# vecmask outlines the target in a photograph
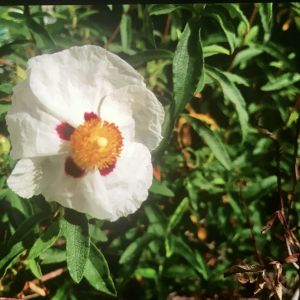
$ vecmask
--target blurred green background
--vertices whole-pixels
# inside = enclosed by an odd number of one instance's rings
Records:
[[[117,299],[166,299],[170,300],[223,299],[281,299],[280,285],[276,278],[277,272],[269,262],[280,261],[282,299],[291,299],[299,286],[298,268],[284,259],[290,254],[299,252],[298,227],[293,231],[295,238],[288,239],[286,231],[299,224],[300,211],[298,179],[298,154],[300,82],[300,3],[278,3],[212,4],[98,5],[73,5],[0,7],[0,189],[0,297],[11,297],[61,300],[114,299],[97,280],[87,276],[77,285],[67,272],[65,239],[61,235],[53,245],[34,259],[28,259],[29,250],[52,221],[45,220],[38,223],[24,241],[21,248],[8,248],[7,241],[27,218],[38,212],[53,209],[41,196],[35,196],[31,200],[21,199],[7,187],[6,180],[16,162],[9,157],[9,135],[5,121],[5,115],[10,104],[13,86],[24,79],[27,60],[33,56],[60,51],[75,46],[90,44],[101,46],[123,58],[143,75],[148,88],[153,91],[165,108],[166,116],[163,126],[164,140],[153,153],[154,178],[148,198],[136,213],[112,223],[89,218],[89,226],[92,240],[105,257],[117,292]],[[264,279],[259,271],[223,277],[228,267],[245,264],[264,265],[267,270]],[[263,234],[261,232],[273,213],[279,210],[282,197],[287,225],[276,219],[271,229]]]

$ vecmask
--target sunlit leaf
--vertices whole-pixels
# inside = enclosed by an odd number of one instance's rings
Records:
[[[184,114],[184,118],[189,122],[190,122],[195,131],[204,139],[215,155],[216,157],[228,171],[231,167],[231,162],[226,150],[221,141],[215,133],[215,132],[210,129],[207,125],[198,119],[195,118]]]
[[[273,3],[259,3],[259,12],[264,31],[264,40],[265,42],[269,41],[270,38],[273,25]]]
[[[248,131],[248,120],[249,118],[246,109],[245,101],[240,92],[232,82],[219,70],[210,66],[206,65],[205,69],[208,75],[218,82],[222,89],[225,97],[227,98],[234,104],[238,114],[242,132],[242,140],[245,141]]]
[[[296,82],[300,81],[300,74],[296,73],[287,73],[285,74],[280,76],[269,82],[260,88],[264,91],[269,91],[278,90],[289,86],[295,83]]]
[[[195,91],[201,75],[201,71],[203,68],[203,59],[201,56],[202,50],[201,45],[199,41],[199,24],[193,20],[190,20],[187,24],[181,36],[175,51],[173,62],[173,81],[174,89],[175,109],[174,114],[175,116],[182,111],[185,106],[190,100]]]
[[[61,226],[62,232],[66,239],[67,261],[68,268],[71,276],[75,282],[80,282],[83,276],[84,270],[88,259],[90,248],[90,236],[89,232],[88,221],[85,215],[74,210],[68,209],[66,207],[64,219],[61,220]]]

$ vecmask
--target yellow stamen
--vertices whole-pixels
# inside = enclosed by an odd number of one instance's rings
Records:
[[[90,119],[83,124],[77,127],[71,136],[71,145],[74,152],[73,157],[74,161],[81,167],[84,168],[88,167],[93,168],[97,167],[101,170],[105,169],[116,163],[117,159],[120,155],[123,144],[123,138],[117,126],[113,123],[109,123],[98,118],[94,119]]]

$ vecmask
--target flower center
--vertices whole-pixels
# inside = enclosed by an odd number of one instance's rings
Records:
[[[82,168],[90,167],[92,169],[96,167],[101,170],[106,169],[115,164],[120,155],[123,144],[123,138],[117,126],[113,123],[109,123],[99,118],[94,118],[84,122],[84,123],[76,128],[70,138],[72,148],[74,152],[73,157],[74,161]]]

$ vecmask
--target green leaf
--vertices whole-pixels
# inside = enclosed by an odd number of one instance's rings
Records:
[[[166,233],[167,224],[168,220],[163,212],[158,206],[153,204],[154,205],[148,205],[144,207],[145,212],[150,224],[149,223],[148,230],[149,233],[153,233],[157,235],[162,236]]]
[[[196,249],[195,251],[195,255],[196,259],[200,266],[202,271],[203,278],[206,280],[208,280],[209,277],[207,273],[207,265],[205,261],[198,251]]]
[[[28,265],[31,270],[31,271],[36,278],[41,279],[42,279],[42,273],[40,267],[37,262],[33,259],[28,259]]]
[[[77,22],[78,22],[82,19],[83,19],[91,15],[99,13],[99,11],[97,10],[91,10],[87,11],[81,14],[77,17]]]
[[[120,264],[122,264],[126,263],[130,261],[138,255],[140,255],[140,254],[150,242],[155,240],[160,237],[156,235],[151,233],[147,233],[141,237],[136,239],[134,242],[129,245],[123,253],[119,261]]]
[[[165,240],[166,256],[167,258],[171,257],[174,251],[174,245],[173,234],[168,234]]]
[[[25,250],[26,250],[22,242],[20,242],[14,245],[13,246],[13,247],[8,250],[1,251],[3,250],[3,248],[1,249],[0,258],[0,280],[5,276],[6,272],[10,265],[13,260],[20,254]]]
[[[256,41],[259,33],[259,26],[257,25],[254,26],[253,25],[247,34],[245,38],[244,44],[247,45],[249,45],[249,43],[254,42]]]
[[[210,17],[214,18],[220,25],[226,36],[229,44],[230,46],[231,52],[232,54],[236,46],[236,38],[235,29],[231,22],[228,19],[223,13],[218,10],[214,9],[206,9],[203,14],[203,16]]]
[[[254,57],[262,53],[263,51],[259,49],[251,48],[246,49],[241,51],[237,54],[233,64],[233,67],[237,66],[243,63],[245,63],[250,60]]]
[[[185,258],[197,272],[203,276],[203,273],[205,273],[195,257],[195,255],[188,245],[179,237],[172,235],[173,236],[174,244],[174,253],[178,254]]]
[[[33,259],[37,257],[43,253],[46,250],[51,247],[56,240],[57,240],[60,235],[60,221],[56,221],[51,224],[47,230],[42,236],[38,238],[33,246],[30,251],[30,253],[28,259]]]
[[[277,177],[274,175],[265,178],[257,182],[246,188],[244,188],[243,193],[244,197],[247,199],[252,199],[252,200],[260,198],[264,194],[269,192],[269,190],[275,187],[276,187],[277,181]]]
[[[233,19],[237,17],[238,18],[246,25],[247,30],[251,29],[247,18],[239,7],[239,4],[233,3],[218,3],[218,5],[220,5],[224,7],[228,10],[229,13],[231,18]]]
[[[173,214],[170,219],[170,221],[168,225],[168,230],[169,232],[175,228],[175,227],[180,221],[185,211],[189,204],[189,201],[187,197],[185,197],[178,206]]]
[[[88,221],[87,217],[83,214],[71,209],[66,208],[65,211],[64,219],[61,220],[61,226],[62,232],[66,239],[67,263],[70,274],[74,281],[78,283],[82,279],[85,267],[87,262],[90,249],[90,237],[89,230]]]
[[[278,49],[278,45],[275,44],[270,42],[264,44],[256,43],[251,42],[249,45],[251,47],[257,49],[255,50],[260,50],[265,52],[270,55],[276,58],[277,60],[282,61],[285,67],[289,68],[290,70],[294,71],[296,70],[295,66],[289,58],[283,53],[279,50]]]
[[[89,224],[90,233],[92,238],[96,241],[104,242],[108,241],[108,239],[107,237],[101,229],[97,226],[93,224]]]
[[[51,264],[55,264],[66,261],[66,252],[64,249],[56,248],[50,248],[43,252],[40,257],[42,260],[41,264],[44,265]]]
[[[112,279],[110,273],[107,263],[104,257],[97,247],[91,242],[90,249],[89,257],[86,264],[84,272],[84,276],[87,280],[96,290],[104,292],[110,295],[116,296],[117,293]]]
[[[139,275],[143,278],[147,278],[156,280],[158,279],[156,270],[151,268],[140,268],[135,270],[135,275]]]
[[[69,297],[71,287],[73,283],[71,282],[73,281],[66,281],[61,285],[60,285],[55,294],[52,298],[51,296],[51,300],[67,300]]]
[[[170,197],[174,197],[176,195],[165,185],[168,183],[164,182],[161,182],[157,180],[154,178],[152,182],[152,184],[150,188],[149,189],[150,192],[164,196]]]
[[[215,132],[210,129],[205,123],[200,120],[190,116],[186,115],[184,115],[184,117],[187,121],[191,123],[192,126],[199,136],[201,136],[206,142],[216,157],[220,162],[227,170],[231,170],[231,162],[226,150],[221,141],[215,133]]]
[[[231,82],[235,82],[235,83],[244,85],[245,86],[249,87],[249,84],[246,79],[236,74],[235,74],[228,72],[223,72],[223,73]]]
[[[7,95],[11,95],[13,92],[12,93],[13,84],[9,83],[4,83],[6,84],[1,84],[0,87],[0,92],[1,92]]]
[[[168,60],[173,60],[174,54],[171,52],[167,50],[164,50],[159,49],[155,50],[148,50],[141,52],[138,53],[129,57],[127,60],[128,63],[133,67],[137,67],[143,64],[153,60],[163,59]]]
[[[271,91],[278,90],[283,88],[288,87],[296,82],[298,82],[300,79],[300,74],[296,73],[286,73],[276,78],[270,82],[261,87],[261,90],[266,91]]]
[[[47,212],[40,212],[33,215],[27,219],[19,226],[15,232],[11,237],[8,242],[8,247],[11,247],[21,241],[33,230],[35,226],[45,219],[51,216],[51,213]]]
[[[232,82],[219,70],[210,66],[206,65],[205,69],[208,75],[219,83],[223,91],[224,97],[228,98],[235,106],[236,109],[238,114],[242,132],[242,141],[244,142],[246,138],[248,131],[248,120],[249,118],[246,109],[246,105],[244,100],[240,92]]]
[[[203,54],[204,58],[214,55],[219,54],[224,54],[229,55],[230,53],[231,52],[227,49],[221,46],[217,45],[211,45],[209,46],[203,47]]]
[[[203,66],[203,61],[202,50],[201,45],[199,41],[199,23],[193,20],[189,20],[181,36],[175,51],[173,62],[173,79],[175,107],[174,116],[176,116],[181,112],[192,97],[197,87]]]
[[[22,45],[30,43],[30,44],[33,42],[23,39],[25,40],[16,40],[10,43],[5,44],[0,47],[0,57],[2,57],[8,55],[9,55],[15,52],[15,46],[18,45]],[[1,21],[0,23],[1,25]]]
[[[266,42],[270,40],[273,24],[273,13],[272,11],[273,7],[273,3],[259,3],[259,13],[261,17],[261,21],[265,32],[264,37],[264,42]]]
[[[27,26],[33,34],[36,39],[37,39],[39,49],[40,48],[49,48],[49,49],[51,52],[56,50],[56,46],[54,41],[52,37],[44,27],[37,23],[34,19],[26,17],[26,24]],[[38,42],[41,41],[41,43]]]
[[[204,63],[204,57],[203,48],[201,40],[201,31],[199,31],[199,42],[201,51],[200,51],[198,55],[199,55],[199,59],[201,60],[201,65],[200,70],[201,74],[198,81],[196,89],[194,93],[196,94],[201,92],[203,89],[205,85],[205,80]]]
[[[121,41],[124,53],[127,53],[131,46],[132,35],[131,24],[131,16],[124,14],[122,15],[120,31],[121,37]]]
[[[150,15],[155,15],[168,14],[172,12],[177,9],[181,8],[182,9],[186,9],[194,12],[194,9],[192,5],[190,4],[183,4],[179,5],[175,4],[150,4],[152,5],[147,5],[147,9],[148,9]]]
[[[197,275],[193,269],[189,266],[185,265],[171,265],[171,266],[163,270],[163,276],[166,277],[170,278],[179,277],[185,278],[190,277],[197,277]]]
[[[153,32],[154,32],[153,24],[148,11],[147,6],[144,11],[143,25],[143,29],[146,36],[148,40],[151,44],[152,46],[156,48],[156,44]]]

